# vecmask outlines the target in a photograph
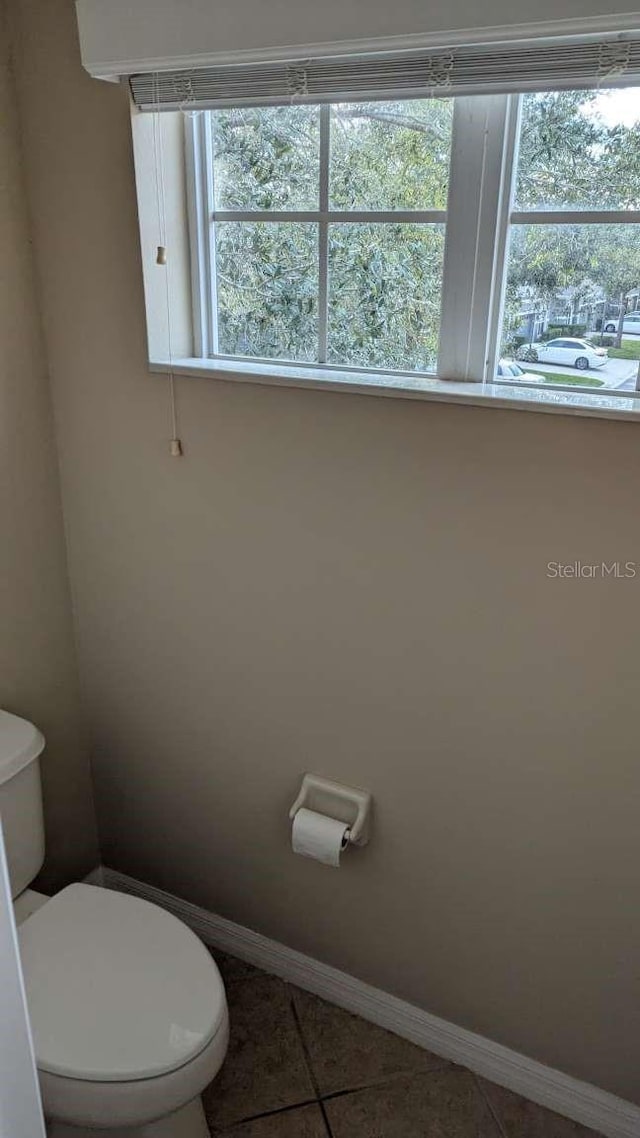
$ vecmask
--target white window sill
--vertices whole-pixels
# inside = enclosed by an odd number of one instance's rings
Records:
[[[581,391],[544,387],[537,388],[514,385],[447,381],[423,376],[415,377],[306,368],[277,364],[224,361],[195,358],[181,358],[171,361],[150,361],[149,367],[152,372],[211,378],[226,381],[354,393],[530,411],[633,421],[640,421],[640,395],[607,393],[601,389],[594,391]]]

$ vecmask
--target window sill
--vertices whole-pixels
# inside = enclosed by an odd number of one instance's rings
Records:
[[[331,391],[508,409],[632,421],[640,421],[640,396],[611,394],[599,390],[595,392],[526,387],[518,385],[444,381],[436,378],[339,371],[271,364],[210,360],[198,358],[180,358],[172,361],[149,361],[150,372],[208,378],[226,381]]]

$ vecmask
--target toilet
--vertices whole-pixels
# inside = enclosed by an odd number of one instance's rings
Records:
[[[216,1075],[226,1055],[229,1027],[225,990],[217,967],[204,945],[180,920],[154,905],[133,896],[76,882],[50,898],[28,888],[44,861],[44,837],[39,761],[45,739],[31,723],[0,710],[0,808],[38,1073],[48,1138],[210,1138],[200,1094]]]

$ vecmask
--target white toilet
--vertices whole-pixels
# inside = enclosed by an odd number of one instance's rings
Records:
[[[228,1014],[223,982],[207,949],[183,923],[160,908],[138,898],[85,884],[72,884],[50,899],[27,888],[45,858],[39,763],[45,740],[32,724],[0,710],[0,807],[32,1029],[48,1136],[56,1138],[210,1138],[200,1097],[223,1063],[228,1043]]]

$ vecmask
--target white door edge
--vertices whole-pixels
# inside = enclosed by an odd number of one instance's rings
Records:
[[[0,823],[0,1006],[2,1010],[0,1017],[0,1138],[45,1138],[45,1132],[34,1052],[21,967],[1,822]]]

